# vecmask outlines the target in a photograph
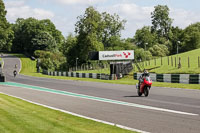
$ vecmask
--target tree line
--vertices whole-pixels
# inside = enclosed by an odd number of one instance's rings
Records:
[[[169,17],[169,8],[166,6],[158,5],[157,7],[156,5],[154,10],[151,14],[152,22],[152,26],[145,26],[140,29],[137,30],[133,39],[133,43],[135,43],[141,51],[142,51],[147,54],[142,54],[143,55],[137,57],[137,59],[141,58],[144,59],[146,55],[146,58],[159,57],[168,56],[166,55],[171,55],[188,51],[195,49],[200,48],[200,22],[195,23],[188,26],[184,29],[179,28],[178,26],[176,27],[172,26],[173,21],[174,20]],[[142,50],[147,49],[144,51]]]
[[[83,15],[78,16],[75,26],[75,34],[71,33],[65,38],[62,34],[49,19],[40,20],[33,18],[22,19],[24,18],[18,18],[14,24],[10,24],[6,19],[6,12],[4,4],[2,0],[0,0],[0,51],[7,51],[23,53],[40,59],[40,66],[45,69],[54,70],[63,70],[76,65],[77,62],[79,65],[90,62],[88,55],[90,51],[128,50],[135,50],[135,55],[137,60],[145,60],[157,57],[175,54],[178,46],[179,52],[183,52],[198,48],[200,48],[200,22],[190,25],[184,29],[172,26],[173,20],[169,16],[169,8],[165,5],[159,5],[154,7],[154,10],[151,15],[152,26],[145,26],[137,30],[135,34],[132,38],[122,39],[121,36],[121,31],[125,29],[126,20],[122,20],[117,14],[110,14],[106,12],[99,13],[92,5],[86,9]]]

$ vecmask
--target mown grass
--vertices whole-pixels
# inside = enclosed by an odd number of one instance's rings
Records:
[[[171,56],[169,56],[152,60],[140,63],[140,65],[144,67],[146,69],[151,69],[148,71],[155,73],[161,74],[162,73],[171,73],[188,74],[200,74],[200,65],[199,67],[200,61],[200,49],[195,49],[197,50],[194,50],[187,52]],[[181,67],[180,69],[178,68],[179,58],[180,58]],[[135,71],[138,71],[136,67]],[[188,58],[189,56],[189,60],[188,62]],[[189,65],[188,63],[189,61]]]
[[[36,61],[33,61],[23,55],[19,54],[15,54],[15,56],[17,56],[21,58],[22,63],[22,67],[21,74],[38,77],[49,78],[57,79],[70,80],[88,81],[93,82],[102,82],[106,83],[121,84],[134,85],[139,82],[138,81],[133,79],[133,75],[131,74],[119,80],[103,80],[87,78],[79,78],[73,77],[55,76],[50,76],[41,74],[36,72]],[[154,81],[152,86],[163,87],[177,88],[194,89],[200,89],[200,85],[198,84],[190,84],[172,83],[155,82]],[[89,72],[91,71],[86,71]],[[102,73],[104,73],[103,71]]]
[[[4,59],[0,58],[1,66],[3,69],[4,64],[3,60]]]
[[[21,73],[26,75],[30,75],[36,73],[36,61],[32,60],[29,60],[31,59],[27,57],[22,54],[12,54],[15,56],[19,57],[21,60],[22,65],[21,70],[20,74]]]
[[[111,126],[106,124],[104,124],[90,120],[78,117],[58,111],[49,109],[44,107],[29,103],[19,99],[4,95],[5,94],[0,94],[0,132],[3,133],[131,133],[132,131],[122,129],[115,126]]]

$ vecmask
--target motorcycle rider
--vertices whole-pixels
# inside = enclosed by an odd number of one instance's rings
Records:
[[[13,72],[14,78],[15,76],[16,78],[17,72],[15,69]]]
[[[139,79],[138,88],[140,88],[140,84],[144,81],[144,77],[149,76],[149,74],[147,70],[145,68],[142,74],[139,78],[138,81]]]
[[[17,65],[16,63],[14,68],[17,69]]]
[[[17,64],[15,64],[13,74],[15,78],[17,74],[17,69],[16,71],[17,67]]]

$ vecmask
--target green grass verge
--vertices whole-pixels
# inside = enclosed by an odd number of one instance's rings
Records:
[[[0,60],[1,64],[2,63],[1,65],[3,66],[1,66],[3,69],[4,63],[2,59],[1,57]]]
[[[0,132],[3,133],[131,133],[132,131],[122,129],[115,126],[112,126],[105,124],[82,118],[71,115],[58,111],[50,109],[44,107],[29,103],[19,99],[4,95],[5,94],[0,94]]]
[[[162,59],[160,58],[144,62],[140,63],[140,65],[147,69],[151,69],[150,72],[157,73],[172,73],[192,74],[199,74],[200,72],[200,68],[198,62],[198,57],[200,58],[200,49],[195,49],[197,50],[194,50],[187,52],[171,56],[163,57]],[[181,59],[181,67],[182,68],[178,69],[178,62],[179,56]],[[188,56],[189,58],[189,67],[188,64]],[[135,71],[139,71],[137,69],[137,67]],[[156,68],[154,69],[151,68]],[[200,59],[199,60],[200,63]]]
[[[22,60],[21,61],[22,65],[21,72],[19,73],[27,75],[31,75],[35,73],[36,73],[36,61],[30,60],[31,59],[27,57],[22,54],[11,54],[18,57]]]
[[[118,80],[103,80],[87,78],[80,78],[72,77],[56,76],[52,76],[44,75],[40,73],[36,73],[36,61],[33,61],[23,55],[19,54],[15,54],[15,56],[21,57],[20,58],[22,62],[22,67],[21,74],[32,76],[47,78],[59,79],[68,80],[76,80],[83,81],[100,82],[108,83],[119,84],[123,84],[134,85],[139,82],[137,80],[133,80],[133,75],[129,75],[122,79]],[[199,89],[200,91],[200,85],[198,84],[189,84],[171,83],[155,82],[154,81],[152,86],[163,87],[178,88],[195,89]]]

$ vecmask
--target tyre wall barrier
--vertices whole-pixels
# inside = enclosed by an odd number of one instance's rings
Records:
[[[150,78],[151,76],[152,81],[157,82],[161,82],[176,83],[192,84],[200,84],[200,74],[160,74],[150,73]],[[134,73],[133,76],[134,79],[138,80],[138,79],[142,73]]]
[[[6,78],[3,73],[0,73],[0,82],[6,82]]]
[[[64,76],[71,77],[86,78],[100,79],[105,80],[112,80],[116,79],[116,77],[113,73],[112,75],[101,73],[86,73],[70,72],[61,72],[53,71],[55,72],[44,70],[43,69],[43,74],[47,75],[56,76]]]

